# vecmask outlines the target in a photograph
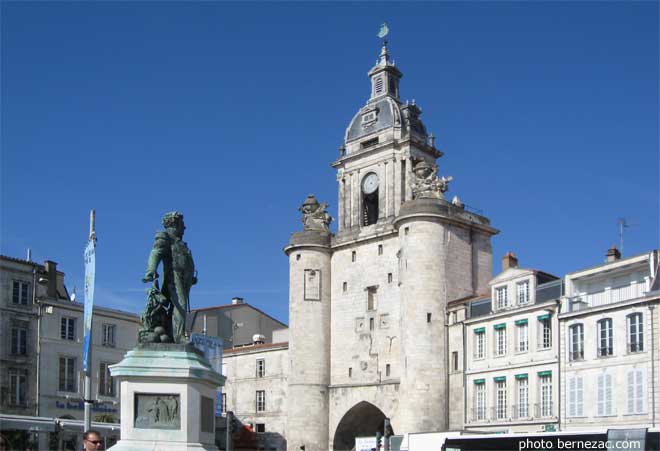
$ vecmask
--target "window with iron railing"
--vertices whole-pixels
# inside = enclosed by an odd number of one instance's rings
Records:
[[[8,372],[9,382],[9,391],[8,396],[6,399],[8,405],[12,406],[23,407],[27,406],[27,395],[28,391],[27,378],[27,369],[9,368]]]
[[[627,315],[628,345],[628,352],[632,353],[637,352],[641,352],[644,350],[643,319],[643,314],[638,312]]]
[[[541,409],[540,413],[542,417],[548,417],[553,415],[552,402],[552,379],[551,375],[545,375],[540,377],[540,387]]]
[[[598,344],[597,355],[600,357],[610,356],[613,355],[613,341],[612,318],[605,318],[598,321],[597,324]]]
[[[475,384],[475,414],[474,419],[477,421],[482,421],[486,419],[486,389],[485,384]]]
[[[524,418],[529,416],[529,389],[528,378],[522,379],[517,379],[517,393],[518,397],[517,402],[518,403],[513,410],[515,418]]]
[[[580,360],[584,359],[584,328],[583,324],[574,324],[569,327],[569,360],[571,361]]]
[[[507,419],[507,390],[506,381],[496,381],[496,396],[495,419]]]

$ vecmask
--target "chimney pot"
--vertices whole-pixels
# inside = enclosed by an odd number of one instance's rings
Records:
[[[606,260],[607,262],[611,262],[616,261],[621,259],[621,254],[619,250],[617,249],[616,245],[612,245],[612,247],[607,251],[606,256]]]
[[[514,253],[510,252],[506,253],[502,259],[502,271],[504,271],[511,268],[517,268],[518,266],[518,260]]]
[[[44,264],[46,271],[48,280],[47,285],[47,297],[57,299],[57,263],[49,260],[45,260]]]
[[[232,304],[235,305],[240,304],[244,304],[244,299],[240,297],[236,297],[232,298]]]

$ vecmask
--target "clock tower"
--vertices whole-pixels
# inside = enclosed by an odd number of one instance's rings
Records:
[[[410,183],[412,167],[416,161],[424,160],[432,164],[443,154],[434,147],[433,138],[428,136],[425,126],[420,120],[421,110],[414,101],[402,103],[399,96],[399,85],[402,74],[389,57],[388,45],[384,44],[376,64],[368,73],[371,81],[371,94],[366,103],[353,118],[345,133],[345,142],[340,148],[339,158],[331,165],[336,168],[339,185],[338,220],[338,237],[349,235],[374,233],[386,229],[398,212],[402,203],[412,198]]]

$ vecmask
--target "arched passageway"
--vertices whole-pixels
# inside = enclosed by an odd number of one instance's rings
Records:
[[[333,444],[334,451],[349,451],[353,449],[355,445],[355,437],[375,436],[378,431],[383,432],[385,415],[379,408],[368,402],[362,401],[354,406],[345,413],[338,425],[334,435]]]

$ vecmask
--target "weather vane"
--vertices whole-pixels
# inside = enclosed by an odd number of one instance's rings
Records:
[[[384,38],[388,35],[389,31],[388,24],[385,22],[380,25],[380,27],[377,36],[383,40],[384,45],[386,45],[388,41]]]

